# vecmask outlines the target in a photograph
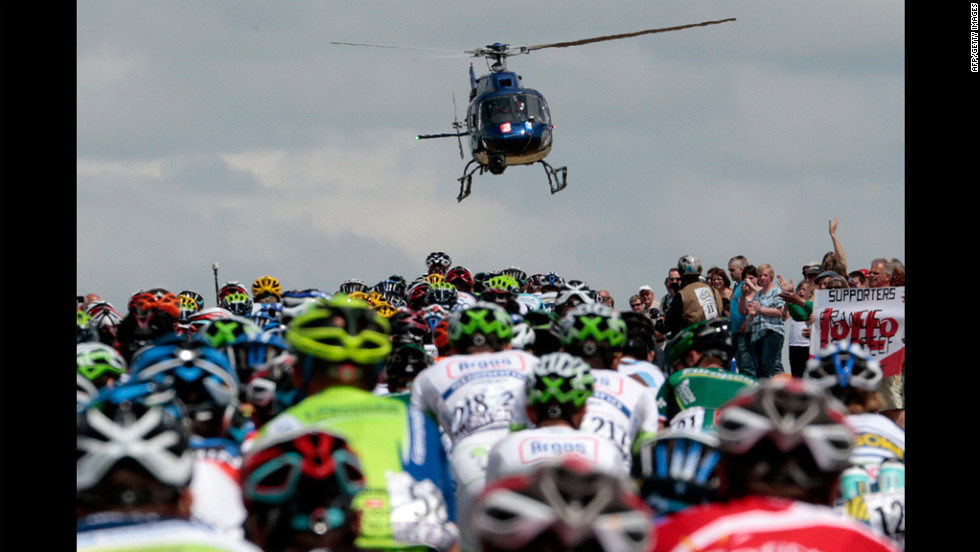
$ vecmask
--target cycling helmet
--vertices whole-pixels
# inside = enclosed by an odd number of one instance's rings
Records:
[[[274,296],[278,301],[281,297],[282,289],[280,283],[276,278],[267,275],[260,277],[254,281],[251,288],[253,301],[257,301],[269,295]]]
[[[190,290],[183,290],[177,295],[181,308],[184,308],[184,303],[181,299],[182,296],[190,299],[194,302],[196,308],[194,308],[193,312],[201,311],[204,307],[204,297],[198,292]],[[187,307],[192,307],[188,303]]]
[[[389,302],[382,299],[372,304],[373,307],[376,312],[386,319],[390,318],[399,311],[397,308]]]
[[[560,313],[581,304],[595,303],[594,297],[591,293],[587,283],[579,280],[568,280],[560,289],[554,301],[554,310]]]
[[[614,352],[619,350],[625,343],[627,334],[626,325],[618,311],[601,303],[584,303],[575,307],[562,318],[558,336],[566,351],[586,357],[592,357],[603,351]]]
[[[638,496],[628,480],[595,471],[581,460],[570,459],[559,465],[542,466],[529,475],[507,477],[490,484],[477,500],[473,524],[474,537],[483,552],[530,550],[555,550],[581,552],[638,552],[648,550],[653,541],[652,513]]]
[[[90,400],[98,394],[98,388],[88,379],[80,373],[76,373],[77,402],[76,406],[79,413],[88,404]]]
[[[91,317],[82,310],[76,310],[77,328],[77,344],[98,341],[98,333],[91,321]]]
[[[511,266],[505,269],[504,269],[499,272],[500,274],[509,276],[515,280],[518,283],[519,287],[523,287],[528,281],[529,277],[527,273],[519,267],[515,266]]]
[[[314,428],[308,428],[299,433],[291,432],[282,437],[256,442],[256,448],[245,454],[240,474],[244,504],[249,512],[245,527],[249,537],[266,550],[287,550],[299,538],[316,550],[335,549],[338,529],[343,529],[341,538],[352,541],[355,536],[352,503],[354,496],[364,488],[364,478],[358,458],[342,437]]]
[[[695,323],[678,332],[676,336],[667,344],[668,368],[671,372],[689,367],[684,363],[688,353],[692,350],[721,360],[723,366],[728,367],[735,352],[735,347],[727,318],[721,317]]]
[[[77,415],[76,496],[78,504],[92,510],[98,510],[117,505],[151,504],[177,499],[180,491],[190,484],[195,462],[190,443],[192,431],[186,412],[172,391],[151,382],[139,382],[108,389],[93,398]],[[120,488],[104,480],[114,467],[123,463],[137,465],[166,487],[166,491],[136,490],[128,487]]]
[[[510,276],[501,274],[493,277],[486,281],[483,286],[483,290],[480,294],[480,301],[491,302],[506,308],[515,301],[520,289],[520,285],[515,279]]]
[[[554,312],[546,311],[533,311],[525,314],[524,319],[524,323],[528,324],[534,333],[533,346],[533,353],[539,356],[558,351],[561,349],[561,343],[557,336],[560,320]]]
[[[438,323],[442,320],[448,319],[451,315],[451,311],[438,304],[432,304],[424,307],[418,312],[428,326],[430,332],[434,330]]]
[[[660,516],[674,513],[693,505],[718,501],[720,444],[719,437],[710,431],[692,430],[671,430],[660,432],[656,439],[643,442],[634,455],[632,465],[632,476],[640,485],[640,494],[649,506]]]
[[[222,296],[219,302],[219,306],[227,310],[233,314],[244,317],[250,315],[252,311],[253,302],[249,295],[243,291],[230,291]]]
[[[95,329],[101,342],[111,345],[115,342],[119,326],[123,322],[123,317],[115,310],[111,304],[105,301],[92,301],[85,309],[86,314],[90,315],[90,323]]]
[[[393,391],[410,387],[413,380],[422,370],[434,362],[421,345],[410,343],[403,343],[394,349],[387,359],[384,368],[387,379],[388,389]]]
[[[541,412],[549,419],[568,419],[585,406],[586,401],[593,393],[594,381],[589,364],[580,358],[564,352],[556,352],[541,356],[539,362],[534,365],[528,376],[526,387],[527,405]]]
[[[378,282],[372,289],[372,291],[376,291],[382,295],[391,294],[399,296],[404,296],[406,292],[406,288],[405,283],[397,280],[388,279]]]
[[[449,319],[448,336],[450,344],[462,353],[470,346],[479,347],[489,345],[495,350],[500,350],[505,344],[509,344],[512,337],[512,321],[510,315],[501,307],[493,303],[478,301],[468,308],[454,311]]]
[[[872,358],[868,349],[856,343],[851,343],[846,340],[839,342],[833,342],[824,348],[813,358],[808,361],[804,374],[804,378],[824,388],[832,391],[849,387],[866,391],[875,392],[882,377],[882,371],[878,363]]]
[[[512,325],[511,348],[530,351],[534,343],[535,335],[533,328],[526,322],[522,320],[522,321]]]
[[[237,281],[229,281],[219,289],[217,297],[219,303],[228,295],[234,293],[239,293],[247,295],[249,294],[248,290],[244,286],[244,285]]]
[[[431,332],[431,344],[435,345],[437,351],[439,355],[445,355],[449,354],[449,319],[442,319],[437,322],[435,327]]]
[[[142,349],[132,358],[129,368],[132,381],[150,381],[172,386],[178,397],[186,405],[195,427],[195,432],[203,437],[222,437],[240,441],[244,438],[243,427],[244,422],[238,410],[239,402],[240,382],[226,354],[211,346],[202,337],[170,344],[154,345]]]
[[[411,343],[422,346],[431,330],[426,320],[418,312],[409,310],[396,312],[389,320],[391,328],[391,335],[393,344],[398,345],[406,343]]]
[[[478,272],[473,275],[474,282],[472,292],[476,297],[483,293],[485,282],[497,275],[497,273],[489,272]]]
[[[425,263],[431,274],[434,270],[440,273],[444,273],[451,267],[451,259],[448,254],[440,251],[430,253],[426,258]]]
[[[211,347],[221,349],[244,334],[256,335],[261,333],[261,329],[252,321],[242,316],[234,315],[230,315],[223,318],[215,318],[198,330],[196,334],[203,337]]]
[[[290,353],[289,347],[283,338],[271,333],[263,333],[242,332],[230,341],[226,341],[221,348],[229,358],[229,364],[235,372],[240,382],[249,382],[251,378],[256,372],[267,369],[270,363],[277,362],[281,363]],[[240,399],[245,400],[247,396],[245,384],[240,391]]]
[[[193,297],[185,293],[187,292],[183,292],[177,295],[179,311],[179,318],[182,320],[186,320],[190,315],[200,311],[202,307],[200,303]]]
[[[365,292],[370,288],[363,280],[356,278],[350,278],[342,283],[339,287],[338,292],[348,295],[357,291]]]
[[[744,485],[748,482],[763,482],[782,489],[802,489],[816,493],[815,501],[827,500],[826,490],[831,488],[839,474],[848,466],[855,436],[844,421],[847,411],[843,404],[813,383],[797,378],[786,380],[768,380],[755,387],[744,389],[718,411],[715,428],[719,437],[728,491],[736,497],[745,493]]]
[[[127,363],[119,352],[110,346],[100,342],[90,342],[86,343],[79,343],[76,348],[77,372],[91,382],[98,388],[104,387],[109,381],[114,380],[127,372]]]
[[[321,299],[330,299],[332,296],[318,289],[310,288],[302,290],[292,290],[284,292],[282,298],[283,308],[280,314],[280,322],[286,325],[297,316],[312,304]],[[351,297],[363,292],[354,291],[348,296]]]
[[[416,282],[408,289],[407,296],[407,307],[413,310],[419,310],[426,305],[425,301],[426,293],[430,285],[427,281],[423,280],[420,282]]]
[[[458,291],[455,286],[447,282],[440,282],[431,284],[426,292],[425,299],[425,304],[430,305],[437,304],[450,311],[456,308],[458,300]]]
[[[273,303],[258,303],[253,306],[253,312],[246,317],[261,329],[271,322],[279,322],[283,309],[283,304],[279,302]]]
[[[702,271],[702,265],[699,259],[691,255],[685,255],[680,257],[678,261],[677,268],[682,276],[688,276],[692,275],[697,276],[701,275]]]
[[[212,307],[200,311],[189,316],[183,321],[178,324],[178,333],[183,334],[195,334],[216,320],[231,318],[233,315],[228,311],[219,307]]]
[[[304,386],[308,382],[314,368],[323,368],[331,375],[351,384],[362,382],[367,378],[375,381],[383,363],[392,349],[389,322],[366,302],[341,296],[330,300],[320,300],[291,321],[286,333],[286,340],[297,353],[297,364]],[[374,371],[366,370],[369,366]]]
[[[456,287],[458,291],[468,292],[472,291],[474,283],[473,275],[471,273],[468,269],[462,266],[456,266],[449,270],[445,276],[445,280]]]

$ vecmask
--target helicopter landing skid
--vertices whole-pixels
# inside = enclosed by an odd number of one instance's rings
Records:
[[[457,180],[460,182],[460,191],[457,197],[457,202],[460,202],[471,194],[471,186],[473,173],[479,170],[481,175],[486,169],[485,165],[479,165],[471,170],[468,168],[477,161],[471,160],[464,169],[464,175]]]
[[[567,187],[567,167],[563,167],[555,168],[543,160],[539,161],[544,167],[548,178],[549,187],[552,195],[563,190]],[[478,164],[470,170],[470,166],[478,162],[471,160],[464,169],[464,175],[457,179],[460,183],[460,190],[456,200],[460,202],[471,194],[471,189],[473,174],[478,171],[481,175],[489,170],[486,165]]]
[[[567,167],[561,167],[556,169],[543,160],[538,161],[544,166],[548,179],[551,195],[561,191],[567,187]]]

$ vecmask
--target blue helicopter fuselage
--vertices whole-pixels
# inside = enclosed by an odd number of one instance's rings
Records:
[[[545,158],[552,148],[552,121],[545,97],[536,90],[520,87],[519,82],[521,77],[515,73],[507,71],[494,72],[475,79],[471,65],[471,98],[466,121],[473,158],[482,165],[487,165],[493,157],[503,157],[507,165],[532,164]]]

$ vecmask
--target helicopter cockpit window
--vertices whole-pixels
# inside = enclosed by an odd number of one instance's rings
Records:
[[[513,96],[508,95],[485,100],[483,104],[482,115],[482,120],[485,125],[495,125],[507,122],[517,122],[523,120],[518,110],[518,107],[513,100]]]
[[[525,118],[533,118],[534,122],[548,124],[550,124],[550,116],[546,106],[538,96],[529,94],[525,95],[518,95],[517,98],[525,103]]]

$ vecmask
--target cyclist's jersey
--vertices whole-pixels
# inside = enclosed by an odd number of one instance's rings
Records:
[[[617,371],[626,375],[639,377],[649,388],[652,388],[656,393],[666,380],[666,377],[661,369],[656,365],[647,361],[640,360],[632,358],[621,358],[617,367]]]
[[[666,518],[657,528],[657,540],[654,552],[669,552],[778,551],[834,552],[849,551],[876,552],[894,552],[898,550],[893,543],[857,522],[843,518],[829,507],[772,497],[750,496],[726,502],[721,502],[691,507]]]
[[[231,536],[244,537],[243,524],[247,514],[244,504],[239,479],[239,472],[242,462],[241,448],[238,444],[225,439],[196,437],[190,441],[195,453],[195,464],[190,488],[192,493],[191,519],[210,526]]]
[[[266,439],[275,439],[292,432],[312,427],[324,430],[344,438],[358,456],[365,479],[365,489],[354,498],[354,508],[362,512],[359,535],[355,543],[360,548],[388,550],[425,550],[425,545],[444,551],[454,544],[458,534],[452,519],[454,512],[452,485],[437,426],[420,411],[396,399],[374,395],[369,391],[348,387],[330,387],[307,398],[270,421],[259,430],[252,448],[259,448]]]
[[[869,472],[872,482],[877,481],[877,468],[883,460],[895,459],[904,461],[905,449],[905,431],[891,420],[881,414],[867,413],[846,416],[846,422],[856,433],[855,445],[851,457],[851,463],[862,466]]]
[[[620,449],[609,440],[595,435],[586,434],[569,426],[555,426],[523,430],[512,433],[494,445],[489,454],[486,477],[487,484],[499,478],[529,473],[543,465],[557,464],[570,456],[586,462],[596,470],[618,477],[629,477],[628,467],[623,463]]]
[[[510,428],[510,423],[527,424],[525,409],[525,387],[528,375],[538,360],[536,356],[522,350],[507,349],[502,351],[469,355],[455,355],[447,357],[424,369],[413,381],[411,403],[437,420],[454,445],[464,438],[477,432]]]
[[[682,369],[671,374],[660,388],[657,395],[657,403],[660,414],[660,421],[666,425],[669,421],[672,428],[681,425],[685,427],[691,426],[695,429],[712,429],[714,425],[714,418],[717,409],[744,388],[757,386],[757,381],[752,377],[716,368],[701,368],[696,367]],[[674,419],[679,416],[684,417],[679,424],[675,424]]]
[[[452,310],[459,310],[464,309],[476,303],[476,299],[474,295],[470,293],[466,292],[459,291],[457,294],[457,306]]]
[[[593,393],[586,402],[586,413],[580,426],[580,430],[611,440],[620,450],[624,464],[630,466],[634,446],[644,441],[655,437],[658,429],[658,417],[655,392],[651,388],[622,373],[606,369],[593,369],[591,372],[595,380]]]
[[[76,542],[76,552],[158,552],[164,550],[191,550],[203,552],[261,552],[258,547],[243,538],[231,536],[204,525],[187,520],[145,515],[123,514],[115,512],[106,512],[85,517],[77,523]]]
[[[537,296],[530,293],[522,293],[517,296],[516,301],[522,306],[521,313],[524,314],[535,311],[543,310],[543,301]]]

